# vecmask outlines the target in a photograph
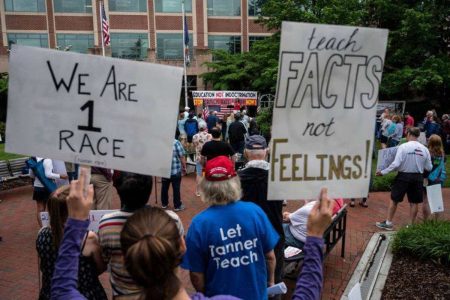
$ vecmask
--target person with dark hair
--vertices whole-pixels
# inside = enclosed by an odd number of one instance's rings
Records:
[[[118,176],[114,178],[114,186],[116,187],[121,203],[121,210],[114,212],[103,216],[99,224],[99,232],[100,244],[102,248],[102,256],[104,263],[110,265],[110,279],[113,295],[115,297],[135,295],[140,293],[141,289],[132,279],[128,273],[124,265],[124,258],[121,251],[120,237],[120,233],[127,219],[131,216],[139,209],[146,206],[152,190],[152,185],[153,181],[151,176],[142,175],[126,172],[121,172]],[[167,211],[167,214],[182,226],[178,216],[171,211]]]
[[[386,220],[381,222],[376,222],[377,227],[387,230],[392,230],[393,226],[392,221],[395,214],[398,203],[402,202],[406,193],[410,204],[410,212],[411,224],[415,223],[416,218],[418,211],[418,204],[423,202],[423,174],[425,170],[429,172],[432,168],[431,158],[429,150],[423,145],[417,141],[420,134],[419,128],[414,127],[408,129],[406,138],[408,142],[400,145],[396,153],[394,161],[385,169],[377,172],[376,176],[383,176],[395,170],[399,171],[392,186],[391,197],[391,201],[388,210],[388,215]]]
[[[229,141],[233,149],[236,153],[238,153],[242,154],[244,149],[245,137],[247,133],[247,128],[243,121],[242,120],[242,114],[238,112],[238,113],[235,114],[235,121],[229,125],[228,133]]]
[[[221,130],[217,127],[213,127],[210,132],[212,136],[212,140],[205,143],[202,148],[200,153],[201,155],[201,162],[204,166],[206,161],[218,156],[226,156],[234,159],[235,153],[232,147],[228,143],[221,141]]]
[[[68,210],[66,200],[69,194],[70,187],[66,185],[58,189],[52,193],[48,201],[48,211],[50,219],[50,227],[44,227],[39,231],[36,243],[36,248],[40,261],[39,267],[42,274],[42,286],[39,295],[39,300],[51,299],[51,280],[53,272],[55,268],[55,264],[60,247],[64,232],[64,225],[68,216]],[[78,272],[79,276],[78,291],[88,299],[107,299],[105,292],[97,276],[104,272],[106,267],[101,258],[101,249],[99,244],[97,235],[91,231],[85,231],[84,234],[80,251],[81,253]]]
[[[93,202],[93,190],[92,185],[87,187],[87,194],[84,190],[86,173],[83,169],[79,180],[74,180],[71,184],[70,194],[67,198],[68,212],[68,219],[65,226],[63,239],[56,263],[51,285],[52,299],[59,300],[67,299],[76,300],[85,299],[77,289],[78,272],[78,265],[80,257],[81,241],[89,224],[89,211]],[[323,281],[323,250],[324,245],[323,234],[331,222],[333,206],[333,201],[328,198],[326,187],[320,191],[320,199],[309,215],[307,226],[307,237],[304,249],[305,254],[302,271],[297,282],[295,291],[292,300],[320,299]],[[158,266],[157,271],[148,268],[149,265],[154,265],[154,261],[150,261],[146,264],[132,264],[137,267],[132,271],[134,281],[139,282],[145,278],[157,281],[160,286],[166,286],[167,282],[161,279],[171,277],[168,273],[175,272],[172,267],[179,262],[179,257],[173,258],[178,249],[182,248],[184,243],[183,234],[179,231],[179,239],[175,238],[176,232],[172,224],[163,228],[164,236],[160,235],[159,232],[146,232],[142,235],[137,236],[139,244],[135,246],[131,245],[128,249],[124,249],[127,253],[133,247],[133,253],[126,254],[127,257],[133,255],[134,260],[142,258],[150,253],[140,250],[138,246],[147,239],[158,239],[157,243],[163,246],[162,250],[157,252],[152,249],[151,253],[160,255],[148,259],[156,259],[158,263],[165,262],[164,269]],[[186,294],[184,288],[179,286],[178,292],[173,299],[188,300],[188,299],[201,300],[208,299],[200,294],[196,294],[191,298]],[[216,300],[229,300],[237,298],[227,296],[216,296],[209,299]],[[245,285],[248,279],[244,278],[238,285]],[[134,221],[126,225],[134,230]],[[156,224],[165,223],[160,219]],[[137,226],[141,229],[150,226]],[[160,218],[164,218],[162,214],[157,214]],[[170,227],[170,231],[166,231],[166,227]],[[159,298],[163,300],[170,300],[166,298]],[[225,286],[228,281],[222,282]],[[142,298],[140,293],[138,297]],[[129,263],[127,259],[127,267]]]

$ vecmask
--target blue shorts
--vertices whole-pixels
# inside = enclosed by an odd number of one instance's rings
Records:
[[[196,162],[196,173],[198,176],[202,176],[203,167],[201,163],[200,162]]]

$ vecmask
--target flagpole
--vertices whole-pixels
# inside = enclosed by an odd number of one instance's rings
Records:
[[[100,1],[99,13],[100,19],[100,30],[101,36],[102,52],[102,56],[105,56],[104,36],[103,35],[103,24],[102,11],[104,8],[102,1]]]
[[[185,103],[185,107],[188,107],[188,100],[187,81],[187,72],[186,59],[186,55],[185,46],[186,48],[185,41],[186,38],[185,35],[186,30],[185,25],[185,20],[186,16],[185,15],[185,11],[184,0],[182,0],[181,3],[182,7],[182,11],[183,37],[183,42],[182,40],[183,48],[183,59],[184,75],[184,79],[185,87],[184,85]]]

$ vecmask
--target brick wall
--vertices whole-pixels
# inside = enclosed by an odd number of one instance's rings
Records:
[[[93,31],[93,18],[90,16],[55,16],[55,25],[57,32],[58,30],[77,31]]]

